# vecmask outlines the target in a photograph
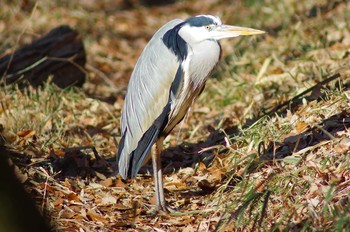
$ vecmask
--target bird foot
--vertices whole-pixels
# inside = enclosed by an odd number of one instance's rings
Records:
[[[161,211],[167,214],[176,212],[176,210],[171,207],[167,205],[163,205],[159,206],[156,206],[156,210],[159,211]]]
[[[158,206],[158,205],[150,210],[149,211],[150,214],[154,215],[163,214],[168,214],[166,215],[173,213],[177,212],[177,211],[169,206],[165,205]]]

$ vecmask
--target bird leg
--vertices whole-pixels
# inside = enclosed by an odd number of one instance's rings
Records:
[[[156,203],[156,211],[160,210],[165,212],[169,212],[171,210],[166,205],[164,193],[163,181],[161,165],[161,158],[160,158],[162,150],[164,138],[159,138],[156,142],[156,147],[155,152],[152,152],[152,161],[154,176],[155,185]]]

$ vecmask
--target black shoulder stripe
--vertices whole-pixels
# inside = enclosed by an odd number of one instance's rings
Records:
[[[187,44],[186,43],[178,33],[181,28],[184,24],[185,23],[181,23],[177,25],[172,29],[168,30],[164,35],[162,39],[163,43],[175,54],[180,61],[182,61],[186,59],[188,52]]]

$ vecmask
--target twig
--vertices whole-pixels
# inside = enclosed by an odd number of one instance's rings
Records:
[[[6,75],[5,76],[4,80],[6,80],[8,78],[14,77],[14,76],[22,74],[36,67],[42,63],[48,60],[48,56],[44,57],[40,59],[34,63],[21,70],[18,71],[18,72]]]
[[[97,76],[98,76],[110,87],[114,89],[114,91],[118,93],[119,92],[123,89],[122,88],[118,88],[113,81],[111,81],[109,77],[101,71],[98,69],[92,66],[93,65],[86,64],[86,66],[87,70],[91,71],[97,74]]]

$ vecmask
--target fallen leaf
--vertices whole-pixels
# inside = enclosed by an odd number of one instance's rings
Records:
[[[100,184],[106,187],[111,187],[113,184],[113,179],[112,178],[109,178],[105,179],[101,181],[100,180]]]
[[[52,204],[55,206],[53,207],[61,207],[64,201],[63,198],[59,197],[61,198],[57,198]]]
[[[182,231],[185,232],[189,232],[196,231],[196,226],[190,224],[186,226]]]
[[[105,180],[106,178],[107,177],[103,174],[99,172],[95,171],[95,175],[101,180]]]
[[[94,209],[89,209],[87,212],[87,216],[90,220],[95,221],[104,222],[104,223],[109,221],[106,219],[101,215],[97,213],[96,212]]]
[[[179,175],[181,179],[187,179],[189,177],[194,175],[194,169],[190,167],[186,167],[188,168],[183,168],[179,170],[178,175]]]
[[[305,131],[308,127],[308,125],[303,121],[298,121],[296,124],[296,131],[299,133],[301,133]]]
[[[115,183],[115,187],[117,187],[126,188],[127,186],[128,185],[124,183],[121,179],[122,178],[117,178]]]
[[[116,202],[116,198],[111,195],[112,194],[107,193],[102,199],[101,204],[104,205],[108,205],[115,204]]]
[[[212,167],[207,170],[211,173],[210,174],[208,177],[208,181],[212,183],[216,183],[220,182],[224,174],[225,173],[221,171],[221,170],[216,167]]]
[[[71,211],[64,210],[64,212],[63,210],[60,216],[63,218],[70,219],[71,219],[77,214],[75,212],[71,212]]]
[[[82,217],[87,218],[87,216],[86,209],[84,208],[82,208],[80,212]]]
[[[182,190],[186,189],[186,183],[185,183],[181,181],[176,181],[172,182],[168,182],[165,184],[165,188],[169,190],[169,191],[176,190]]]
[[[350,150],[350,138],[344,138],[340,141],[341,142],[334,147],[334,151],[338,153],[339,154],[344,154]]]
[[[22,137],[26,139],[31,137],[35,135],[36,131],[35,133],[35,130],[21,130],[23,131],[18,131],[17,134],[19,137]]]
[[[199,162],[198,165],[198,170],[201,171],[206,170],[207,169],[206,165],[202,162]]]
[[[309,200],[309,204],[313,206],[313,207],[317,207],[320,201],[318,199],[314,198]]]
[[[80,200],[78,196],[74,193],[71,193],[66,196],[68,201],[74,201],[79,202]]]

